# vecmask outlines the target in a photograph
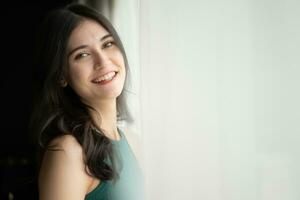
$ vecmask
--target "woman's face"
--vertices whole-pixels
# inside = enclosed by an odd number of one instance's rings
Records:
[[[71,34],[68,42],[67,51],[68,75],[66,79],[69,84],[81,99],[90,103],[97,102],[103,100],[108,100],[115,99],[122,91],[124,85],[126,72],[125,69],[124,59],[120,50],[116,45],[112,36],[108,31],[95,21],[86,19],[75,28]]]

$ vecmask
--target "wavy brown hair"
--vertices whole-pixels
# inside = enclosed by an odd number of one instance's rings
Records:
[[[60,81],[67,71],[67,60],[66,49],[69,37],[74,29],[85,19],[91,19],[97,22],[105,28],[113,37],[116,44],[122,53],[126,70],[126,76],[124,86],[122,92],[117,98],[117,122],[124,121],[131,124],[133,121],[126,102],[126,93],[129,92],[129,70],[127,58],[121,41],[116,31],[108,20],[101,14],[92,8],[78,4],[70,4],[68,6],[54,10],[48,13],[40,26],[37,36],[35,56],[35,72],[36,82],[34,108],[31,115],[30,130],[36,140],[38,156],[38,169],[39,171],[43,155],[46,150],[58,150],[48,145],[50,141],[57,137],[68,134],[73,135],[82,147],[85,156],[86,172],[101,180],[116,180],[118,176],[116,161],[111,141],[104,135],[101,129],[96,130],[92,127],[96,127],[89,112],[89,109],[96,110],[90,106],[83,103],[78,96],[70,86],[61,87]],[[112,162],[104,162],[107,158]]]

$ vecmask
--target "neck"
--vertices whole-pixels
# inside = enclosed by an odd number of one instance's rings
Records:
[[[119,136],[117,128],[117,114],[116,103],[116,99],[106,99],[108,100],[103,100],[93,103],[92,106],[97,112],[93,111],[94,110],[90,111],[92,117],[94,121],[96,127],[101,129],[107,137],[114,140],[118,140]]]

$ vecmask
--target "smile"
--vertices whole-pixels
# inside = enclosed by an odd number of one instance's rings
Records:
[[[117,72],[113,71],[111,72],[110,72],[104,75],[93,80],[92,81],[93,83],[100,84],[104,84],[110,81],[116,76]]]

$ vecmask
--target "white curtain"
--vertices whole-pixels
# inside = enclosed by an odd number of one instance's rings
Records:
[[[206,1],[194,0],[129,0],[125,1],[115,0],[113,8],[113,19],[127,50],[133,76],[133,90],[137,93],[132,98],[132,108],[137,118],[136,129],[142,140],[146,181],[147,199],[164,200],[281,200],[300,200],[300,166],[300,135],[299,121],[300,113],[300,78],[299,58],[300,46],[300,2],[296,0],[212,0]]]

